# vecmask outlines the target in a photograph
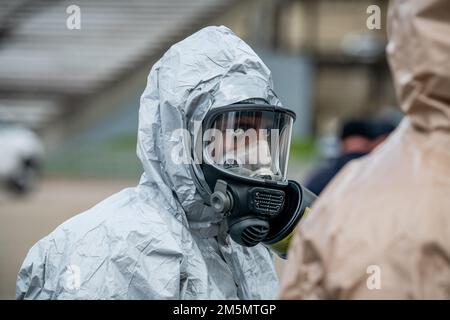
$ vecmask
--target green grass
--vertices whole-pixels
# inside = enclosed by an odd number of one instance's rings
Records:
[[[300,139],[298,138],[292,141],[290,151],[290,159],[295,160],[309,160],[314,159],[317,155],[317,150],[315,142],[315,140],[311,138]]]
[[[109,177],[114,178],[138,178],[142,171],[142,166],[136,154],[136,135],[121,135],[111,139],[94,147],[90,145],[69,150],[59,150],[48,157],[46,164],[46,172],[51,174],[75,176]]]
[[[60,175],[79,176],[122,178],[138,178],[143,170],[140,162],[136,154],[136,144],[137,138],[135,134],[128,134],[116,136],[96,146],[88,145],[80,147],[76,149],[64,150],[60,150],[49,156],[46,163],[46,172],[52,174]],[[300,164],[308,163],[315,159],[317,152],[314,139],[294,139],[291,144],[290,155],[290,162]]]

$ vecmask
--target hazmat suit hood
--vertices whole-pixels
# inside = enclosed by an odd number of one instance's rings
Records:
[[[199,138],[199,125],[208,111],[213,108],[218,108],[249,99],[261,99],[273,105],[281,105],[274,92],[270,71],[252,49],[229,29],[223,26],[205,28],[171,47],[153,67],[150,73],[147,86],[141,98],[141,106],[139,118],[138,155],[142,162],[145,172],[140,183],[141,188],[150,187],[153,191],[157,190],[159,195],[177,212],[184,211],[191,227],[201,232],[206,232],[209,236],[217,234],[222,217],[204,203],[206,182],[201,171],[192,164],[191,153],[193,144]],[[190,135],[183,134],[181,130],[186,130]]]
[[[298,229],[289,252],[289,258],[282,286],[282,297],[288,299],[320,298],[345,299],[450,299],[450,165],[450,0],[395,0],[390,2],[388,21],[389,41],[387,51],[399,103],[406,116],[388,139],[369,155],[349,163],[328,185],[304,222]]]
[[[415,1],[413,5],[408,1],[397,1],[390,9],[388,31],[390,40],[387,47],[387,51],[397,94],[401,108],[418,128],[428,131],[438,129],[450,130],[450,26],[449,22],[450,2],[436,0],[432,1]]]
[[[180,155],[190,155],[193,141],[198,135],[196,124],[203,119],[207,111],[247,99],[259,99],[275,105],[281,104],[274,94],[270,71],[252,49],[227,28],[222,26],[205,28],[171,47],[152,68],[140,104],[137,153],[143,165],[144,172],[137,187],[124,190],[103,201],[91,209],[65,222],[31,249],[21,267],[17,282],[17,298],[71,299],[75,298],[96,299],[103,298],[126,299],[268,299],[275,298],[278,291],[278,281],[269,249],[261,245],[249,248],[234,243],[226,233],[219,231],[223,218],[204,204],[205,182],[202,173],[196,169],[189,157],[180,162]]]

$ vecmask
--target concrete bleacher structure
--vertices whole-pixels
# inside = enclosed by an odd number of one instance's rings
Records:
[[[2,0],[0,14],[0,117],[16,122],[20,122],[37,129],[44,128],[54,121],[60,121],[65,116],[75,114],[77,108],[83,108],[87,97],[122,80],[128,74],[166,49],[172,43],[186,36],[207,20],[221,12],[234,1],[230,0],[132,0],[128,1],[112,0],[83,0],[75,1],[40,0],[30,1]],[[66,8],[73,4],[79,5],[81,12],[81,30],[71,30],[67,28],[66,21],[70,14],[66,13]]]

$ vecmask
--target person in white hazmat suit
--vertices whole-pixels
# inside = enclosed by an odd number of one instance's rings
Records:
[[[205,178],[189,164],[174,163],[173,150],[190,149],[189,145],[184,138],[174,138],[173,131],[186,128],[194,138],[198,134],[191,125],[196,121],[201,121],[209,110],[251,99],[264,101],[271,105],[282,105],[274,93],[270,71],[251,48],[225,26],[205,28],[172,46],[152,68],[140,104],[137,153],[144,167],[144,172],[137,187],[123,190],[62,224],[31,248],[18,273],[16,292],[16,299],[272,299],[278,295],[278,281],[270,251],[261,244],[251,247],[243,246],[231,240],[228,234],[221,232],[223,215],[206,206],[200,191]]]

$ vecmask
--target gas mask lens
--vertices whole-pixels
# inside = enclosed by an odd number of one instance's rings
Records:
[[[290,140],[293,122],[292,116],[284,112],[263,110],[259,111],[234,110],[217,114],[213,117],[209,127],[205,133],[204,157],[207,162],[231,173],[241,176],[258,179],[279,181],[286,180]]]

